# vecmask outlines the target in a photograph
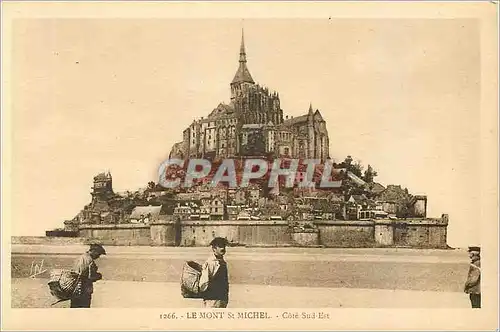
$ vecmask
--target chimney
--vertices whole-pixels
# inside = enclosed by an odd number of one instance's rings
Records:
[[[288,120],[289,116],[288,118],[288,114],[286,117],[286,120]]]

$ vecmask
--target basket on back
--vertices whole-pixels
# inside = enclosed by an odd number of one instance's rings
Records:
[[[75,272],[70,270],[60,269],[53,269],[50,274],[50,278],[48,284],[51,294],[59,300],[58,302],[63,301],[70,300],[72,297],[77,296],[81,293],[81,280],[79,274]]]
[[[202,269],[201,265],[193,261],[186,261],[184,265],[182,270],[181,281],[181,293],[184,298],[201,298],[201,293],[199,289],[199,282],[201,274]]]

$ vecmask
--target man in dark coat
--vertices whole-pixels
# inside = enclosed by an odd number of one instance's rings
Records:
[[[93,291],[93,283],[98,280],[102,279],[102,275],[98,272],[98,268],[95,262],[101,255],[105,255],[106,253],[105,249],[100,244],[91,244],[89,250],[78,258],[75,262],[73,270],[79,274],[81,279],[81,291],[71,299],[70,308],[90,308]]]
[[[475,247],[469,247],[469,256],[471,260],[467,280],[465,284],[464,291],[465,293],[469,294],[469,296],[472,308],[481,308],[481,296],[480,279],[481,275],[480,254],[480,247],[473,246]]]
[[[207,260],[203,265],[199,283],[201,292],[203,292],[203,306],[211,308],[226,308],[228,304],[229,285],[227,264],[223,257],[226,252],[227,239],[216,236],[210,243],[212,250],[212,252]]]

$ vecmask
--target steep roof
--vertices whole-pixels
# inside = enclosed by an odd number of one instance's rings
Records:
[[[348,171],[347,173],[348,177],[356,183],[356,184],[360,185],[364,185],[367,183],[359,177],[352,173],[353,172]]]
[[[322,118],[321,114],[319,110],[316,110],[314,114],[314,116],[315,120],[324,121],[323,116]]]
[[[349,199],[350,202],[361,203],[365,202],[367,199],[368,198],[364,195],[351,195]]]
[[[238,69],[233,79],[232,83],[239,83],[243,82],[254,83],[254,81],[246,65],[246,61],[242,63],[240,60],[240,64]]]
[[[359,204],[363,204],[372,205],[372,206],[376,205],[375,201],[368,199],[364,194],[362,195],[351,195],[348,201],[351,202]]]
[[[380,193],[386,189],[384,186],[379,183],[375,182],[371,183],[366,183],[365,188],[370,191],[377,194]]]
[[[157,219],[160,213],[162,207],[161,205],[159,206],[138,206],[134,208],[130,216],[130,219],[139,219],[142,217],[140,216],[147,217],[149,213],[151,215],[150,219]]]
[[[406,190],[405,190],[399,185],[388,185],[386,189],[378,194],[377,197],[378,200],[383,201],[401,202],[410,197]]]
[[[308,113],[303,115],[291,118],[288,119],[283,122],[283,126],[288,126],[288,127],[296,125],[296,124],[308,122],[309,118],[309,116],[312,116],[315,121],[324,121],[324,120],[319,111],[320,110],[316,110],[314,113],[311,105],[310,105]]]
[[[244,44],[244,40],[243,29],[242,31],[242,37],[241,41],[240,52],[239,67],[233,79],[232,84],[237,83],[247,82],[250,83],[255,83],[246,65],[247,60],[246,59],[246,53]]]
[[[183,146],[184,142],[182,141],[180,142],[178,142],[173,145],[169,154],[169,158],[181,158],[181,160],[184,156],[183,150]]]
[[[282,124],[285,126],[292,126],[299,123],[307,122],[308,120],[308,116],[307,114],[305,115],[299,116],[285,120]]]
[[[216,117],[233,113],[234,111],[233,106],[221,103],[207,116],[210,118]]]

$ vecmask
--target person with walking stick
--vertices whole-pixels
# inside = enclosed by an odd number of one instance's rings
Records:
[[[480,252],[480,247],[474,246],[470,246],[468,252],[469,250],[469,257],[471,261],[469,268],[468,277],[464,288],[464,292],[469,295],[470,300],[472,308],[481,308],[481,292],[480,283],[481,275]]]

